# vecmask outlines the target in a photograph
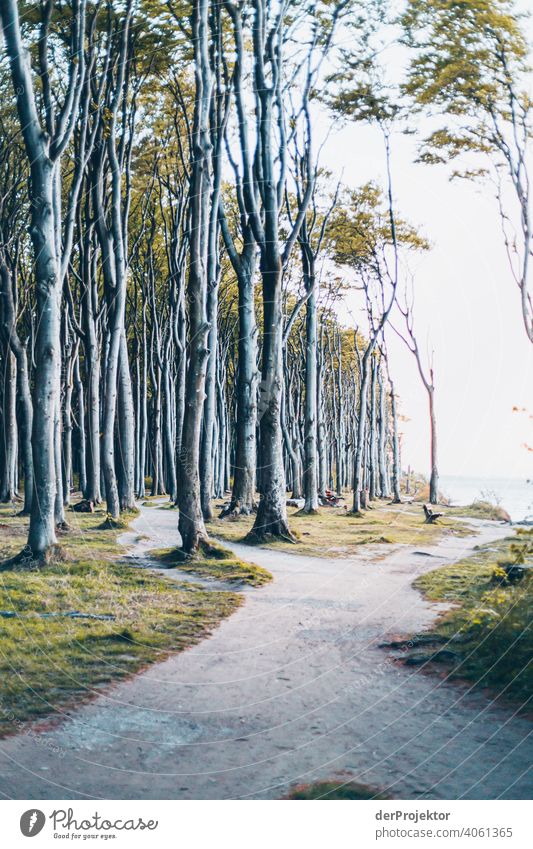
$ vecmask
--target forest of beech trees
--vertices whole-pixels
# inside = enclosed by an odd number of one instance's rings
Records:
[[[111,521],[135,507],[136,499],[167,494],[176,508],[176,539],[190,553],[207,539],[206,523],[217,510],[224,517],[254,514],[251,538],[290,537],[286,499],[301,499],[302,511],[315,513],[331,491],[347,495],[347,509],[358,515],[376,497],[399,501],[401,469],[398,402],[387,338],[399,335],[410,349],[428,395],[430,501],[438,500],[437,444],[433,368],[422,361],[415,333],[412,298],[405,284],[403,257],[429,245],[395,210],[390,127],[401,118],[373,71],[372,35],[382,23],[381,4],[336,0],[261,0],[195,1],[106,0],[0,0],[2,51],[0,63],[0,501],[17,503],[30,516],[28,546],[34,558],[44,558],[57,541],[57,530],[68,530],[68,506],[81,497],[90,505],[105,503]],[[324,124],[338,120],[373,121],[382,132],[385,183],[347,187],[321,163]],[[412,1],[404,30],[413,37],[437,25],[438,5]],[[411,75],[409,97],[430,98],[416,72],[424,58],[422,39]],[[361,326],[351,326],[341,305],[349,292],[358,292]],[[527,280],[520,278],[526,328],[530,320]],[[515,31],[509,49],[513,61],[522,61]],[[454,139],[432,138],[442,148]],[[521,120],[515,94],[515,121]]]

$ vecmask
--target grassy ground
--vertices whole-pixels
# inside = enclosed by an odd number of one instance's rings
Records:
[[[265,569],[255,564],[243,561],[226,548],[215,543],[210,543],[203,547],[198,555],[191,557],[184,556],[178,548],[170,548],[151,551],[150,556],[158,560],[168,568],[176,568],[183,572],[193,573],[203,578],[208,578],[231,583],[244,583],[254,586],[260,586],[272,581],[272,575]]]
[[[38,718],[97,693],[102,688],[199,641],[240,605],[242,597],[234,592],[207,591],[190,584],[167,580],[146,570],[129,566],[118,559],[123,550],[116,541],[121,528],[103,527],[104,511],[93,514],[67,513],[72,530],[61,537],[59,554],[48,564],[35,568],[22,564],[0,574],[0,736],[18,730],[25,721]],[[24,546],[28,521],[14,515],[12,508],[2,507],[0,511],[0,560],[13,554]],[[73,612],[111,618],[74,618],[64,614]]]
[[[465,536],[473,532],[465,523],[454,517],[445,517],[433,525],[424,524],[424,516],[421,506],[412,504],[393,505],[386,501],[375,501],[371,510],[357,518],[342,508],[322,507],[317,515],[302,515],[297,508],[288,508],[290,528],[296,538],[296,542],[278,541],[267,543],[269,547],[296,553],[324,556],[348,556],[362,545],[381,543],[391,544],[428,545],[447,535]],[[232,541],[242,541],[253,525],[254,516],[225,519],[213,519],[208,526],[211,535]],[[217,514],[220,514],[220,505],[217,501]]]
[[[352,782],[325,781],[312,784],[298,786],[285,798],[299,800],[368,800],[372,799],[377,800],[382,800],[390,798],[367,786]]]
[[[510,516],[504,508],[488,501],[478,500],[469,505],[446,508],[444,512],[449,516],[468,517],[498,521],[510,521]]]
[[[474,555],[463,561],[428,573],[417,579],[414,585],[432,600],[452,602],[455,606],[440,619],[430,634],[411,638],[410,643],[414,648],[407,657],[409,664],[430,659],[440,662],[438,667],[430,663],[430,668],[443,670],[452,677],[466,680],[478,687],[485,687],[517,702],[525,709],[531,710],[533,693],[533,577],[529,572],[520,582],[510,584],[500,564],[514,562],[517,555],[517,539],[521,547],[529,542],[530,555],[533,550],[533,540],[531,532],[520,537],[513,536],[481,548]],[[434,637],[433,647],[428,654],[427,643]]]

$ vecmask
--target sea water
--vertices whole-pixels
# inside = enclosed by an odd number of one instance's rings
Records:
[[[516,478],[490,478],[453,476],[441,475],[439,481],[439,489],[453,504],[462,506],[470,504],[476,500],[486,500],[500,505],[509,513],[513,521],[533,520],[533,481]]]

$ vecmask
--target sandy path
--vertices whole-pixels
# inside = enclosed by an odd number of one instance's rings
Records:
[[[531,798],[532,724],[478,694],[441,682],[438,678],[392,665],[377,645],[392,634],[414,632],[432,622],[440,607],[424,601],[410,584],[417,573],[460,558],[476,544],[505,535],[506,528],[479,522],[479,536],[463,539],[448,538],[434,548],[401,547],[379,560],[371,548],[350,559],[311,558],[237,545],[233,549],[272,571],[275,582],[258,590],[247,589],[245,604],[204,642],[123,683],[67,716],[58,726],[37,734],[29,732],[0,742],[1,793],[12,798],[280,798],[291,785],[340,775],[383,788],[399,798]],[[131,544],[139,533],[150,538],[135,545],[140,555],[150,546],[176,544],[176,514],[172,511],[146,508],[125,540]],[[414,553],[421,550],[432,553],[432,558]]]

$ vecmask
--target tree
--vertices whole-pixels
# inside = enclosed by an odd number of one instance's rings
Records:
[[[208,18],[210,5],[208,0],[199,0],[193,6],[191,23],[194,51],[195,92],[190,174],[189,245],[189,276],[187,286],[187,295],[189,318],[188,359],[185,394],[185,409],[178,469],[178,484],[179,530],[184,551],[192,552],[207,538],[201,504],[199,466],[200,438],[208,353],[207,342],[209,327],[207,315],[209,226],[210,219],[209,204],[212,187],[211,159],[210,116],[213,81],[209,56],[208,37],[209,29]]]
[[[406,286],[403,298],[396,297],[398,308],[404,319],[405,335],[393,325],[393,329],[402,339],[415,358],[420,377],[428,397],[428,404],[430,428],[430,467],[429,500],[431,504],[437,504],[439,499],[438,485],[439,481],[438,468],[437,429],[435,402],[435,382],[433,358],[433,352],[431,352],[428,366],[424,367],[420,350],[414,329],[414,290],[411,284],[410,292]]]
[[[67,86],[62,103],[56,115],[55,101],[52,97],[47,53],[49,28],[53,7],[51,0],[41,6],[39,69],[44,107],[44,124],[39,114],[30,65],[29,53],[22,40],[18,6],[14,0],[1,0],[0,5],[0,19],[10,66],[20,125],[31,176],[30,189],[31,226],[30,231],[34,251],[37,322],[35,345],[36,371],[32,441],[35,488],[29,530],[28,545],[35,557],[43,558],[56,542],[55,525],[61,482],[57,463],[60,374],[60,304],[62,279],[61,265],[66,259],[61,243],[60,195],[61,191],[61,159],[74,131],[85,73],[84,45],[86,0],[73,0],[70,24],[70,40],[67,60]]]
[[[403,89],[414,105],[430,115],[433,121],[446,120],[446,124],[432,131],[422,144],[421,162],[444,164],[459,158],[465,160],[465,167],[453,175],[475,178],[489,174],[494,179],[505,245],[513,276],[520,292],[522,315],[528,339],[533,343],[533,314],[531,272],[532,231],[530,179],[533,105],[527,87],[529,70],[529,46],[522,25],[523,17],[512,0],[471,0],[466,4],[460,0],[409,0],[402,18],[405,42],[412,51],[407,81]],[[483,163],[481,168],[476,166],[476,156]]]

